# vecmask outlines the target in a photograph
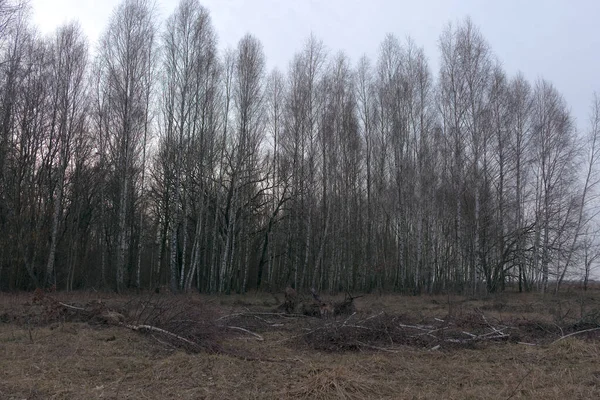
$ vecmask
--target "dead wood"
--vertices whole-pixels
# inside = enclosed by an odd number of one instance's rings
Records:
[[[439,319],[434,319],[422,324],[403,323],[402,316],[397,316],[381,313],[350,323],[348,322],[357,314],[353,313],[343,321],[337,320],[311,330],[293,338],[297,343],[303,343],[314,349],[329,351],[357,351],[363,349],[370,349],[393,352],[400,346],[419,347],[429,349],[438,349],[442,347],[472,347],[479,343],[508,340],[510,336],[506,331],[511,327],[492,324],[488,319],[483,318],[484,322],[475,325],[459,324]]]
[[[558,339],[551,343],[554,344],[563,340],[569,337],[582,334],[591,332],[598,331],[600,330],[600,327],[595,327],[597,328],[592,328],[578,331],[565,335],[562,336]]]
[[[149,325],[133,325],[121,324],[125,327],[134,331],[147,332],[154,332],[162,334],[178,340],[194,347],[198,347],[200,346],[196,343],[183,337],[176,334],[168,331],[164,329]]]
[[[338,316],[339,315],[351,315],[357,311],[353,300],[357,297],[346,296],[344,300],[333,305],[334,315]]]
[[[227,326],[228,329],[236,330],[244,332],[249,334],[257,338],[258,341],[264,341],[264,338],[260,335],[245,328],[234,326]]]

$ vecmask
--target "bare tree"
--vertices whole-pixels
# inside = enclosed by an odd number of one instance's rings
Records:
[[[66,25],[45,39],[29,25],[27,1],[0,0],[0,288],[25,288],[55,284],[70,290],[94,282],[117,287],[169,284],[171,291],[243,292],[250,288],[278,288],[346,290],[395,290],[407,293],[454,291],[473,293],[501,291],[518,280],[519,290],[548,289],[553,279],[556,292],[563,281],[583,272],[584,288],[599,254],[597,218],[599,102],[595,96],[588,136],[581,142],[563,97],[549,82],[540,79],[533,89],[522,75],[508,76],[478,29],[469,18],[445,28],[439,40],[440,62],[439,78],[435,84],[423,49],[410,39],[401,42],[391,34],[385,37],[374,62],[363,56],[356,65],[343,53],[332,53],[312,34],[283,73],[275,69],[266,77],[264,50],[258,38],[246,34],[235,48],[220,53],[208,10],[197,0],[181,0],[159,36],[152,0],[124,0],[114,11],[89,70],[87,44],[76,23]]]
[[[352,287],[357,277],[361,242],[359,223],[360,219],[352,216],[359,216],[359,206],[362,189],[359,184],[361,176],[362,146],[359,130],[356,103],[353,72],[346,54],[339,53],[331,62],[325,77],[325,103],[320,131],[322,152],[324,156],[322,164],[323,200],[323,233],[320,242],[319,254],[320,262],[323,262],[324,247],[330,255],[325,265],[329,265],[329,269],[325,271],[321,280],[331,291]],[[336,235],[329,234],[337,231]]]
[[[577,202],[571,191],[574,180],[574,160],[576,160],[575,133],[572,121],[563,98],[549,82],[541,80],[536,83],[534,92],[533,115],[533,143],[535,151],[534,171],[536,179],[536,232],[534,264],[541,274],[540,286],[543,292],[547,291],[551,264],[558,268],[561,264],[564,244],[572,232],[572,219],[577,214],[576,206]]]
[[[375,102],[375,87],[373,73],[373,69],[370,61],[366,56],[362,56],[358,63],[355,75],[356,84],[355,82],[357,105],[357,113],[359,120],[359,127],[362,138],[364,151],[363,153],[364,175],[366,194],[366,219],[365,246],[363,256],[362,267],[359,273],[360,286],[365,287],[367,284],[368,277],[371,273],[368,267],[375,255],[374,250],[375,242],[374,237],[377,227],[374,222],[377,211],[375,204],[373,185],[373,181],[374,169],[373,160],[375,156],[375,121],[377,112]]]
[[[411,191],[410,200],[414,205],[409,215],[409,224],[415,227],[414,241],[409,249],[409,261],[413,266],[410,271],[415,291],[420,293],[422,286],[426,285],[430,291],[433,275],[432,267],[433,261],[433,242],[426,239],[432,236],[431,225],[435,212],[432,200],[435,195],[435,189],[436,183],[434,173],[436,166],[436,157],[432,149],[434,144],[432,138],[435,122],[433,96],[433,81],[426,57],[423,49],[416,46],[410,38],[407,44],[406,77],[408,92],[409,156],[410,162],[413,166],[413,186],[408,187]]]
[[[265,68],[264,54],[261,43],[254,36],[246,35],[238,42],[232,85],[233,114],[234,122],[232,135],[227,138],[223,168],[224,179],[225,199],[222,210],[223,219],[224,245],[221,258],[219,285],[220,292],[236,289],[244,292],[248,277],[249,241],[248,236],[253,214],[257,211],[255,207],[261,202],[264,191],[265,178],[260,168],[260,149],[264,136],[263,91]]]
[[[56,280],[54,268],[58,238],[58,231],[63,209],[63,197],[65,189],[65,177],[68,166],[72,158],[72,153],[76,136],[83,134],[87,109],[86,104],[87,96],[85,79],[86,75],[88,49],[87,44],[79,26],[74,23],[61,28],[56,32],[54,40],[50,47],[52,52],[50,61],[52,78],[51,99],[52,107],[50,119],[50,134],[56,143],[56,180],[54,184],[54,209],[52,215],[51,241],[46,270],[46,284],[56,284]]]
[[[511,203],[515,211],[513,228],[518,232],[515,242],[515,262],[518,268],[518,279],[519,291],[530,289],[527,268],[527,256],[526,252],[527,238],[525,234],[526,220],[526,203],[528,203],[527,188],[527,182],[530,170],[531,160],[529,153],[532,135],[532,99],[531,87],[522,75],[517,75],[509,84],[508,100],[509,114],[509,140],[508,151],[511,156],[513,171],[512,175],[514,199]]]
[[[584,279],[584,289],[587,287],[592,265],[600,254],[598,250],[598,243],[596,230],[593,225],[598,215],[598,208],[596,204],[599,196],[598,189],[600,178],[598,167],[600,159],[600,99],[597,93],[594,93],[591,107],[588,132],[584,141],[584,146],[586,150],[584,177],[577,212],[576,221],[570,244],[568,248],[562,270],[558,270],[555,292],[559,291],[560,285],[571,268],[579,253],[583,253]]]
[[[6,98],[4,120],[4,142],[5,154],[3,162],[3,187],[5,207],[3,211],[5,220],[5,237],[11,239],[6,242],[7,254],[15,267],[16,274],[20,273],[18,266],[24,266],[30,285],[38,286],[43,275],[39,268],[39,254],[46,251],[41,237],[48,233],[48,227],[44,224],[46,209],[44,199],[50,197],[49,188],[49,180],[54,152],[54,142],[45,128],[48,115],[48,71],[47,66],[48,52],[43,40],[24,25],[15,35],[9,67],[9,73],[16,73],[14,77],[8,76],[7,91],[12,97]]]
[[[482,262],[480,227],[482,177],[485,173],[482,169],[482,155],[486,132],[483,123],[483,116],[487,106],[492,63],[489,46],[470,19],[466,19],[455,28],[449,26],[440,39],[440,46],[442,53],[442,64],[440,80],[441,90],[440,97],[444,128],[451,139],[451,149],[454,159],[452,167],[453,172],[455,207],[455,237],[460,253],[456,254],[455,262],[467,266],[467,271],[457,271],[465,283],[469,281],[473,291],[477,290],[478,275]],[[463,202],[467,187],[472,188],[473,206],[468,208]],[[467,179],[471,181],[471,185],[467,186]],[[465,169],[465,163],[469,168]]]
[[[5,44],[4,39],[10,37],[10,31],[19,25],[19,20],[23,17],[22,13],[27,12],[29,7],[28,0],[0,0],[0,49],[3,49]]]
[[[289,198],[289,170],[281,156],[282,151],[280,142],[284,121],[284,111],[286,91],[286,86],[283,74],[275,68],[268,76],[265,91],[265,101],[269,142],[272,147],[267,154],[267,185],[272,192],[270,198],[269,213],[264,232],[264,236],[258,266],[256,286],[260,288],[264,281],[263,277],[265,264],[267,268],[266,277],[269,286],[273,285],[274,276],[280,271],[275,264],[274,252],[278,243],[274,237],[278,232],[274,230],[279,221],[282,209]]]
[[[135,204],[132,199],[134,189],[133,182],[140,170],[139,163],[143,145],[143,140],[147,133],[149,91],[150,91],[148,75],[153,71],[152,54],[155,50],[155,38],[156,26],[154,12],[151,4],[145,0],[125,0],[113,13],[108,28],[102,38],[98,57],[101,71],[101,87],[107,97],[106,114],[107,148],[110,163],[115,173],[114,179],[118,182],[118,195],[115,202],[117,225],[117,246],[115,263],[117,291],[122,291],[125,286],[125,275],[129,255],[130,231],[128,227],[128,219],[135,214],[132,209]]]
[[[216,39],[207,10],[196,0],[183,0],[167,22],[167,30],[163,36],[164,64],[163,108],[164,142],[167,151],[174,159],[173,167],[174,186],[170,191],[173,195],[171,216],[170,263],[171,291],[190,289],[198,267],[206,200],[207,178],[211,173],[205,169],[212,164],[211,158],[214,145],[216,126],[215,110],[217,91],[218,68],[216,46]],[[191,216],[197,221],[190,238],[188,223]]]
[[[2,272],[6,260],[12,259],[12,247],[8,239],[14,231],[11,221],[9,209],[13,207],[12,200],[9,194],[10,180],[9,175],[11,152],[14,146],[13,137],[18,109],[17,101],[20,82],[22,76],[23,60],[25,48],[24,44],[28,37],[27,26],[28,18],[25,5],[23,1],[1,0],[0,5],[0,70],[2,74],[0,80],[0,230],[7,233],[0,240],[0,289],[2,285]]]

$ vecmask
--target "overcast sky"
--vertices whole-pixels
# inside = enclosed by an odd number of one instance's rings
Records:
[[[521,70],[530,81],[543,77],[551,81],[565,97],[580,128],[585,128],[593,90],[600,91],[600,0],[594,0],[415,0],[411,1],[389,0],[203,0],[202,4],[209,9],[219,40],[219,48],[233,47],[244,34],[250,32],[262,40],[269,68],[276,66],[285,71],[294,53],[301,49],[311,31],[325,43],[330,52],[345,51],[354,62],[365,53],[375,60],[379,45],[388,32],[402,39],[410,35],[419,46],[424,47],[435,77],[438,71],[438,37],[447,24],[469,16],[479,28],[510,76]],[[105,27],[112,11],[121,0],[32,0],[34,11],[34,21],[43,33],[52,32],[58,25],[75,19],[79,20],[93,47]],[[162,21],[172,12],[179,0],[156,0]]]

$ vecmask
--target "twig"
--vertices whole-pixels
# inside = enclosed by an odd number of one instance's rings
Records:
[[[371,316],[363,320],[358,322],[360,324],[365,322],[371,319],[375,318],[384,314],[384,312],[382,311],[377,314]]]
[[[339,328],[347,327],[348,328],[353,328],[367,330],[371,331],[375,331],[376,330],[368,327],[357,325],[341,325],[343,326],[339,326]]]
[[[148,325],[133,325],[121,324],[125,327],[134,331],[138,331],[142,332],[146,331],[155,332],[161,333],[179,340],[191,345],[195,347],[199,347],[200,346],[196,343],[183,337],[163,329],[154,326]]]
[[[241,327],[231,326],[227,326],[228,329],[238,330],[243,332],[247,333],[256,337],[258,341],[264,341],[264,338],[260,335],[249,330]]]
[[[559,329],[561,333],[561,337],[565,336],[564,335],[564,332],[562,328],[562,327],[555,323],[554,325]]]
[[[482,338],[491,337],[495,338],[498,337],[505,337],[509,336],[509,335],[501,331],[507,328],[503,328],[502,330],[499,330],[492,328],[494,330],[491,332],[489,332],[485,334],[479,335],[478,338]]]
[[[356,315],[356,312],[354,312],[343,322],[343,326],[345,326],[348,321],[355,315]]]
[[[510,394],[507,398],[506,400],[509,400],[513,398],[516,394],[519,388],[527,377],[532,373],[534,368],[530,368],[527,373],[523,376]]]
[[[172,349],[175,349],[176,347],[172,345],[167,342],[163,341],[159,339],[154,335],[151,335],[152,337],[153,338],[159,343]]]
[[[203,322],[204,321],[189,319],[174,319],[170,322],[177,323],[190,323],[199,324]]]
[[[246,312],[242,313],[236,313],[222,316],[215,320],[216,322],[232,318],[249,316],[247,317],[266,316],[277,316],[285,318],[306,318],[307,316],[300,314],[275,313],[264,312]]]
[[[449,338],[442,341],[445,341],[443,342],[454,343],[465,344],[470,342],[473,340],[471,339],[455,339]]]
[[[447,327],[443,327],[441,328],[435,329],[428,331],[417,334],[415,337],[417,337],[425,335],[431,336],[437,339],[437,337],[432,334],[435,333],[446,328]]]
[[[554,344],[562,340],[572,336],[577,335],[584,333],[596,331],[600,330],[600,327],[595,327],[597,328],[592,328],[584,330],[573,332],[569,334],[563,336],[551,343],[552,344]]]
[[[493,330],[493,332],[498,334],[504,337],[509,336],[501,331],[503,331],[509,328],[505,326],[499,329],[491,324],[483,313],[480,312],[480,314],[485,323],[487,324],[489,328]]]
[[[62,306],[71,309],[81,311],[85,311],[85,308],[78,307],[67,304],[60,302],[57,303],[61,305]]]
[[[436,330],[436,328],[432,326],[414,325],[412,325],[398,324],[398,327],[405,328],[414,329],[424,331],[429,331]]]
[[[273,322],[271,321],[269,321],[257,315],[253,315],[254,318],[267,324],[273,324]]]

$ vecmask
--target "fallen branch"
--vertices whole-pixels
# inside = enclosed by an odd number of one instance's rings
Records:
[[[500,330],[499,330],[492,328],[495,329],[491,332],[486,333],[478,336],[476,337],[482,339],[491,337],[492,338],[504,338],[509,336],[509,335],[501,331],[507,328],[504,328]]]
[[[227,326],[228,329],[238,330],[243,332],[247,333],[256,337],[258,341],[264,341],[264,338],[260,335],[247,329],[241,327],[231,326]]]
[[[273,323],[272,321],[269,321],[257,315],[253,315],[252,317],[260,321],[270,325],[270,324],[274,324]]]
[[[356,315],[356,312],[352,313],[343,323],[342,326],[345,326],[348,321],[355,315]]]
[[[429,332],[433,330],[436,330],[436,328],[432,326],[418,325],[408,325],[399,323],[397,326],[403,328],[413,329],[418,330],[425,331]]]
[[[371,316],[358,322],[358,324],[361,324],[367,321],[380,316],[384,314],[384,312],[382,311],[377,314]]]
[[[154,326],[148,325],[133,325],[121,324],[125,327],[134,331],[143,332],[147,331],[160,333],[186,343],[195,347],[199,347],[200,346],[196,343],[183,337],[163,329]]]
[[[443,330],[448,328],[446,327],[442,327],[438,329],[433,329],[433,330],[420,333],[415,336],[415,337],[426,336],[430,336],[437,339],[437,337],[432,334],[435,333],[439,331],[443,331]]]
[[[351,328],[367,330],[372,331],[379,331],[377,330],[369,327],[358,325],[347,325],[345,324],[338,327],[339,328]]]
[[[239,317],[246,317],[267,316],[275,316],[285,318],[306,318],[307,316],[300,314],[275,313],[264,312],[247,312],[243,313],[236,313],[222,316],[215,320],[216,322],[232,318]]]
[[[78,307],[67,304],[60,302],[57,303],[66,308],[67,308],[79,311],[85,311],[85,308]]]
[[[552,344],[554,344],[560,341],[569,337],[585,333],[589,332],[598,331],[600,330],[600,327],[596,327],[598,328],[592,328],[584,330],[573,332],[569,334],[563,336],[551,343]]]

